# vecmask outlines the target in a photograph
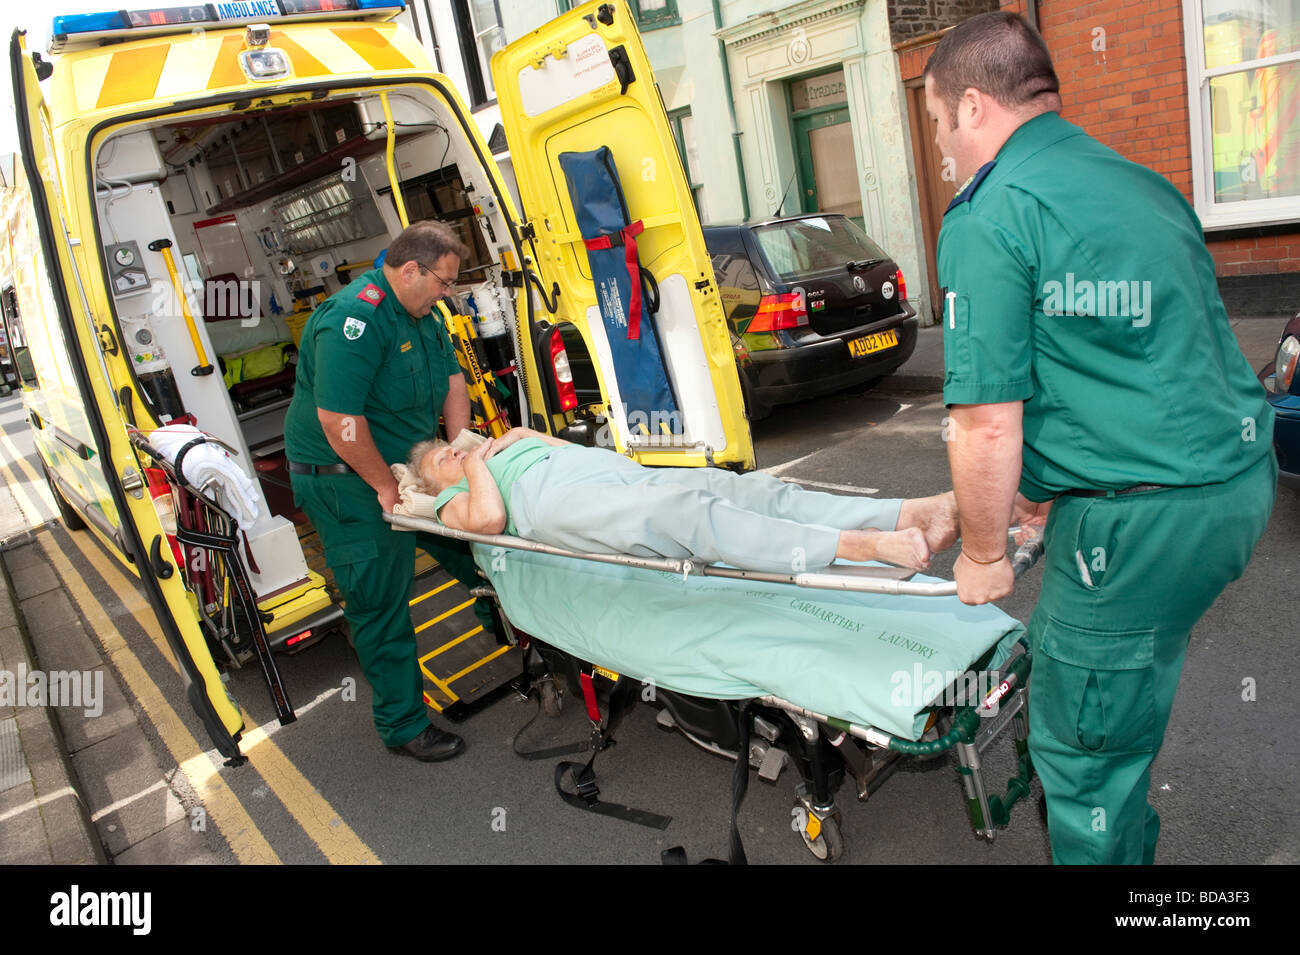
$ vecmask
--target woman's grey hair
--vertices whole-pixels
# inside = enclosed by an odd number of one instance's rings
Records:
[[[412,476],[419,481],[426,493],[435,494],[440,493],[444,488],[436,486],[436,481],[432,475],[426,475],[421,466],[425,458],[429,453],[444,447],[448,446],[448,442],[437,438],[419,442],[413,446],[408,456],[407,467]]]

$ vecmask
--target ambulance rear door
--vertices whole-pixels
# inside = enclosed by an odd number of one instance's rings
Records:
[[[48,295],[44,321],[51,326],[51,340],[63,340],[75,391],[84,400],[85,420],[90,432],[79,453],[84,461],[97,463],[120,519],[115,542],[131,562],[181,668],[190,701],[222,756],[241,760],[237,741],[244,725],[238,707],[226,691],[189,604],[182,577],[168,559],[170,553],[118,411],[83,286],[70,250],[79,239],[69,233],[69,217],[62,198],[73,194],[57,161],[51,118],[21,31],[14,31],[11,42],[11,70],[21,160],[31,193],[33,227],[40,239],[37,260],[43,264]]]
[[[647,465],[723,465],[740,469],[753,468],[754,458],[732,346],[692,198],[658,90],[631,13],[625,3],[590,2],[572,10],[497,52],[491,66],[525,217],[544,287],[560,286],[558,299],[536,314],[531,344],[546,375],[557,329],[582,336],[593,361],[613,445]],[[619,269],[629,275],[622,298],[614,292]],[[669,388],[652,391],[646,380],[665,377]],[[632,291],[639,260],[641,295]]]

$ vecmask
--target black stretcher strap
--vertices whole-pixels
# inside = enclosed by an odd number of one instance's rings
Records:
[[[526,759],[539,759],[591,750],[593,754],[584,766],[576,762],[562,761],[556,765],[555,784],[557,793],[568,804],[587,811],[662,830],[671,823],[671,817],[660,815],[614,803],[600,801],[593,767],[594,761],[599,752],[613,745],[612,732],[636,700],[638,684],[628,678],[620,676],[610,697],[608,717],[601,724],[595,724],[591,738],[587,741],[538,751],[520,752],[517,746],[518,737],[537,719],[537,714],[516,734],[514,752]],[[575,792],[567,791],[564,784],[565,776],[571,774]],[[539,699],[538,714],[542,710]]]
[[[590,760],[580,768],[578,763],[563,761],[556,766],[555,781],[557,791],[566,804],[598,814],[661,830],[666,829],[672,818],[614,803],[599,801],[599,791],[592,766],[598,752],[593,754]],[[577,793],[566,792],[564,784],[565,773],[572,773]]]
[[[591,747],[593,741],[589,740],[573,743],[537,750],[520,750],[519,745],[519,740],[538,718],[542,712],[541,700],[539,695],[536,710],[533,717],[517,732],[512,743],[512,751],[518,756],[527,760],[539,760],[585,752]],[[597,737],[598,733],[592,736]]]
[[[232,590],[241,610],[249,621],[254,649],[262,669],[280,725],[284,726],[296,721],[296,714],[285,689],[269,645],[258,606],[238,551],[238,534],[224,534],[213,531],[200,531],[177,526],[176,537],[179,543],[223,553],[234,584]]]
[[[749,777],[749,758],[750,722],[748,716],[749,707],[753,701],[748,700],[741,703],[738,716],[738,732],[740,743],[732,779],[732,803],[730,819],[729,848],[728,860],[708,859],[700,861],[700,865],[748,865],[738,827],[739,810],[747,792]],[[661,862],[665,865],[687,865],[688,861],[684,846],[675,846],[661,852]]]

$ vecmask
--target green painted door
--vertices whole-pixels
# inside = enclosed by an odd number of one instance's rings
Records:
[[[825,212],[841,213],[862,223],[862,204],[853,129],[850,119],[844,70],[836,71],[791,81],[787,88],[799,185],[798,210],[804,213]]]

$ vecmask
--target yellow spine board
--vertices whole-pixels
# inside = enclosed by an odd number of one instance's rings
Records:
[[[472,425],[479,430],[487,430],[492,437],[500,437],[510,430],[510,422],[496,402],[493,392],[494,377],[491,371],[480,367],[472,342],[478,337],[471,316],[453,314],[444,301],[439,301],[438,307],[449,335],[455,347],[459,363],[465,376],[471,404]]]

